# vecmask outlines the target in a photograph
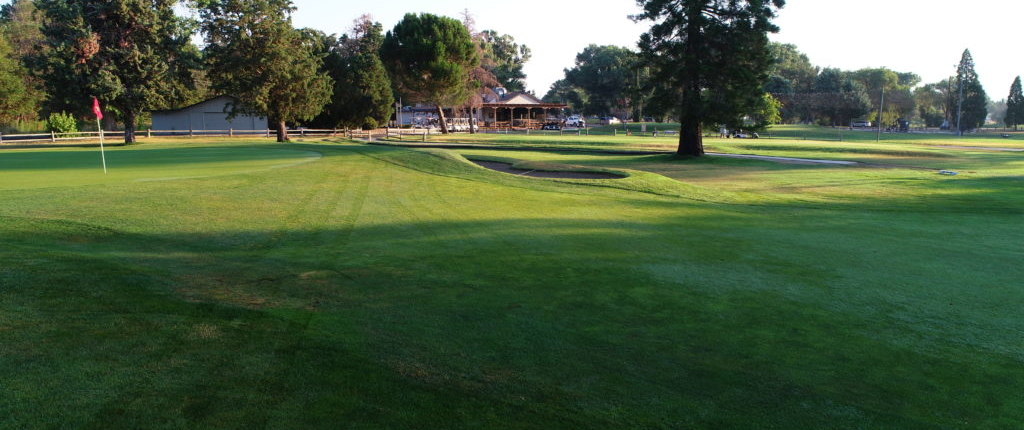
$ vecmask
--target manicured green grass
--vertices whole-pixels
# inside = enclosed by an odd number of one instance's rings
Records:
[[[1024,154],[929,148],[917,143],[853,144],[772,140],[709,142],[723,150],[869,160],[883,166],[849,167],[787,164],[711,157],[687,161],[664,155],[608,155],[522,151],[415,149],[317,142],[280,145],[261,140],[177,140],[108,150],[111,173],[102,178],[97,150],[0,150],[0,428],[558,428],[1003,429],[1024,427],[1023,268]],[[628,174],[615,180],[555,180],[524,178],[478,168],[459,154],[556,169],[565,164]],[[626,140],[547,141],[539,137],[516,141],[477,136],[484,144],[620,148],[634,145]],[[902,166],[911,163],[964,170],[958,177]]]

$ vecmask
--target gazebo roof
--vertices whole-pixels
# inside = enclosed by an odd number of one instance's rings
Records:
[[[532,94],[524,92],[512,92],[504,94],[500,94],[487,87],[482,95],[483,101],[482,107],[489,108],[567,108],[568,105],[560,103],[545,103]]]

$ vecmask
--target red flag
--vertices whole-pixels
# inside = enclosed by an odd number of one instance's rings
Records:
[[[97,119],[98,120],[102,120],[103,116],[101,109],[100,104],[97,98],[95,96],[93,99],[93,111]]]

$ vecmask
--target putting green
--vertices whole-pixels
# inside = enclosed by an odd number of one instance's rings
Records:
[[[72,150],[58,149],[43,151],[0,151],[0,189],[22,189],[90,185],[108,183],[123,183],[127,181],[150,181],[199,178],[250,172],[291,166],[317,160],[321,157],[321,153],[300,150],[248,147],[183,147],[179,148],[115,148],[106,150],[107,175],[103,171],[99,149],[78,149]]]

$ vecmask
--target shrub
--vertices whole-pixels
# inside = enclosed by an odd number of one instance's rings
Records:
[[[61,134],[66,133],[74,133],[79,131],[76,119],[72,115],[65,112],[58,113],[52,113],[47,120],[47,131],[50,131]]]

